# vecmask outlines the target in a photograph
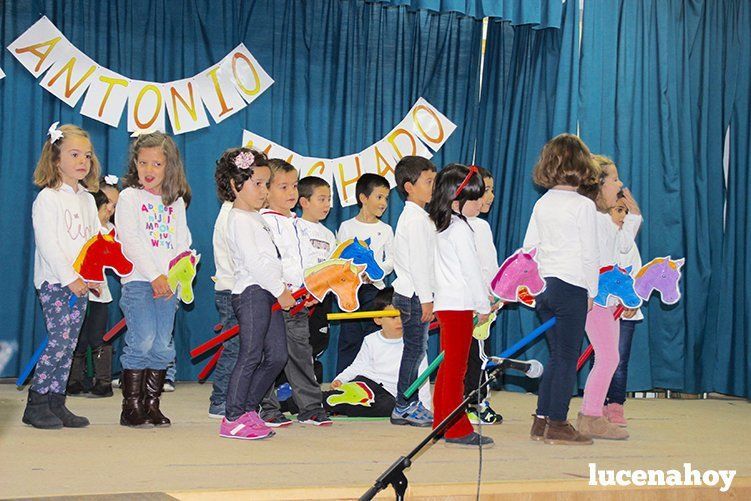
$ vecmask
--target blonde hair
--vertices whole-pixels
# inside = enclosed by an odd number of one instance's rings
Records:
[[[596,168],[596,174],[590,182],[581,185],[577,191],[581,194],[591,199],[595,204],[600,212],[609,212],[610,208],[605,206],[602,202],[600,195],[602,186],[609,173],[609,166],[615,167],[614,161],[605,155],[593,154],[592,159]]]
[[[33,176],[33,181],[36,186],[43,188],[47,187],[52,188],[58,188],[62,183],[62,177],[59,166],[61,148],[67,138],[75,136],[87,139],[91,145],[90,135],[83,129],[75,125],[70,124],[66,124],[57,128],[63,133],[63,137],[59,140],[53,143],[48,138],[44,143],[41,155],[36,166]],[[99,161],[94,151],[92,143],[92,149],[91,164],[89,172],[81,182],[90,191],[98,191],[99,187],[100,165]]]
[[[171,137],[161,132],[152,133],[139,135],[130,145],[128,165],[128,169],[123,180],[123,187],[143,188],[138,178],[137,161],[140,150],[144,148],[161,148],[166,158],[165,175],[161,191],[164,205],[169,206],[182,196],[186,205],[190,203],[191,192],[177,145]]]
[[[564,185],[576,187],[589,183],[596,177],[598,171],[588,148],[578,136],[564,133],[557,136],[547,142],[541,151],[539,159],[533,170],[533,181],[541,187],[549,189],[557,185]]]

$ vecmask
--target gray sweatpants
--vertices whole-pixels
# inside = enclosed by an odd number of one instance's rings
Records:
[[[318,412],[322,409],[322,392],[319,384],[314,374],[312,349],[309,340],[308,309],[304,308],[293,316],[287,312],[283,312],[288,350],[288,361],[283,369],[292,390],[292,396],[299,409],[298,420],[305,420]],[[261,418],[273,416],[281,412],[274,386],[272,386],[261,404]]]

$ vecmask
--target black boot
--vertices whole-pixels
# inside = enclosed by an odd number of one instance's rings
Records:
[[[153,426],[146,414],[143,399],[143,394],[144,370],[135,370],[123,369],[121,377],[121,384],[123,395],[122,410],[120,420],[120,424],[124,426],[143,428]]]
[[[27,424],[39,429],[59,429],[63,427],[63,422],[49,409],[49,403],[48,394],[41,394],[29,388],[27,404],[22,419],[23,423]]]
[[[80,353],[74,351],[70,372],[66,390],[66,394],[73,396],[79,396],[87,392],[83,384],[86,361],[86,352]]]
[[[66,394],[48,393],[49,403],[49,407],[52,413],[56,415],[61,420],[64,427],[79,428],[85,427],[90,424],[87,418],[73,414],[65,405]]]
[[[93,349],[92,355],[94,370],[94,379],[95,383],[90,392],[90,397],[109,397],[113,396],[113,392],[111,383],[112,365],[112,345],[104,345]]]
[[[159,408],[160,402],[160,398],[167,371],[163,370],[146,369],[145,373],[144,388],[144,401],[148,418],[156,427],[167,427],[171,425],[171,421],[167,417],[163,415]]]

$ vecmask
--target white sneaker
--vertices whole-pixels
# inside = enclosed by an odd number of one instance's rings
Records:
[[[224,414],[220,414],[214,413],[209,412],[208,415],[209,418],[214,419],[222,419],[225,417]]]
[[[173,392],[175,391],[175,387],[174,382],[169,380],[165,380],[162,390],[164,392]]]
[[[111,383],[113,387],[114,388],[121,388],[120,378],[115,378],[113,379],[112,379]]]

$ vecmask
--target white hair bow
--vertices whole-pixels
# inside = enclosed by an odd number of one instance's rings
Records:
[[[55,143],[64,136],[63,132],[57,128],[59,124],[59,121],[53,123],[48,130],[48,134],[50,137],[50,143],[53,144]]]
[[[164,132],[157,128],[151,128],[147,129],[139,129],[133,132],[130,136],[131,137],[136,138],[142,136],[140,135],[145,135],[157,132]]]
[[[105,183],[108,185],[112,186],[116,186],[117,185],[119,180],[117,176],[113,175],[106,175],[104,178]]]

